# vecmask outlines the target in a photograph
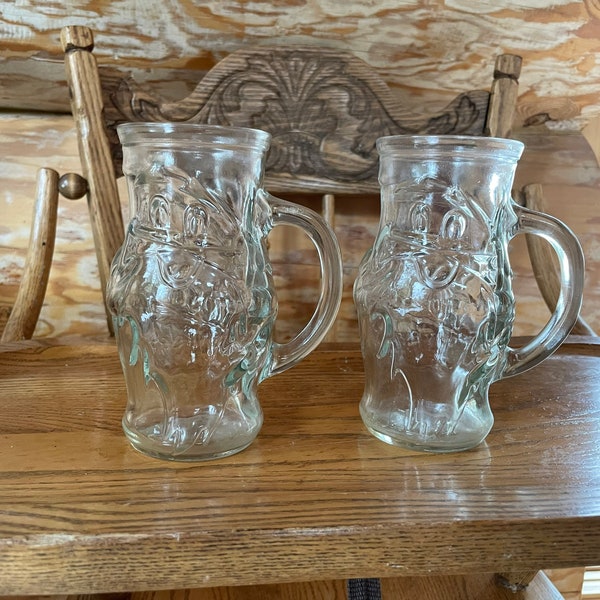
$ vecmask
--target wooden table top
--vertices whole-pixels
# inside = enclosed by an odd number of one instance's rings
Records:
[[[149,459],[130,448],[119,426],[127,394],[114,345],[5,347],[0,356],[0,594],[67,593],[158,589],[345,578],[520,570],[600,564],[600,343],[565,343],[556,355],[526,374],[494,384],[490,398],[497,422],[485,443],[468,452],[442,455],[424,454],[389,446],[369,435],[357,412],[363,384],[362,360],[357,346],[324,345],[298,366],[263,383],[259,389],[266,421],[257,440],[242,453],[212,462],[185,464]]]

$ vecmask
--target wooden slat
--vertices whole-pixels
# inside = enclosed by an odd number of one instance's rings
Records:
[[[595,600],[600,599],[600,567],[596,566],[591,566],[585,569],[581,598],[583,600]]]
[[[52,169],[42,168],[38,171],[37,192],[32,219],[28,250],[24,270],[15,301],[1,336],[1,342],[7,342],[31,338],[36,326],[45,296],[52,262],[55,243],[58,203],[58,173]]]
[[[72,109],[78,131],[78,137],[83,174],[88,183],[89,190],[88,199],[101,285],[105,301],[106,288],[112,260],[116,252],[123,242],[124,230],[119,198],[110,152],[106,139],[105,126],[101,118],[103,111],[101,89],[95,59],[91,52],[93,45],[93,37],[89,28],[73,26],[63,29],[61,33],[68,81],[71,94]],[[112,320],[107,308],[107,323],[109,331],[113,331]]]
[[[521,69],[522,58],[515,55],[505,54],[497,57],[494,70],[494,80],[492,86],[485,133],[489,136],[507,138],[511,137],[516,111],[518,88],[518,81]]]

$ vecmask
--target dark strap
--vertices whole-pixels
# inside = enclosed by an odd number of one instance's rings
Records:
[[[347,580],[347,592],[348,600],[382,600],[381,591],[380,580],[375,578],[361,578],[359,579],[351,579]]]

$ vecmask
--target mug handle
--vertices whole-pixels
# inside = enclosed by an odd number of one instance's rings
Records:
[[[502,376],[507,377],[519,374],[537,365],[555,351],[568,335],[576,321],[581,307],[584,283],[584,255],[578,240],[569,228],[559,220],[549,215],[528,209],[514,203],[513,208],[517,216],[516,234],[523,233],[539,235],[549,242],[556,253],[560,267],[560,295],[554,312],[541,332],[521,348],[515,349],[508,347],[507,364]]]
[[[273,341],[273,359],[268,376],[277,374],[293,366],[309,354],[323,339],[335,320],[341,303],[343,280],[343,270],[341,253],[337,239],[331,228],[319,214],[307,208],[278,198],[263,190],[264,197],[271,208],[273,226],[284,224],[300,228],[307,234],[317,250],[320,263],[321,275],[320,295],[314,313],[303,329],[291,341],[281,344]]]

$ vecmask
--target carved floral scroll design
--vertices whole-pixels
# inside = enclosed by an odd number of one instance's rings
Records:
[[[306,176],[345,182],[375,180],[379,161],[375,146],[376,138],[386,135],[427,133],[444,134],[481,134],[484,129],[489,93],[485,91],[468,92],[459,96],[442,112],[429,118],[413,118],[405,122],[395,115],[388,98],[382,98],[381,89],[390,97],[390,92],[374,73],[364,76],[355,69],[354,61],[365,67],[358,59],[337,53],[329,54],[307,49],[272,49],[268,52],[248,53],[231,71],[224,67],[222,76],[218,76],[220,64],[203,80],[189,97],[177,103],[166,102],[142,89],[131,78],[121,80],[118,86],[108,97],[106,113],[111,141],[114,145],[116,163],[120,166],[118,142],[114,129],[122,121],[180,121],[259,128],[268,131],[272,137],[271,149],[267,158],[266,169],[268,173],[287,173],[297,177]]]

